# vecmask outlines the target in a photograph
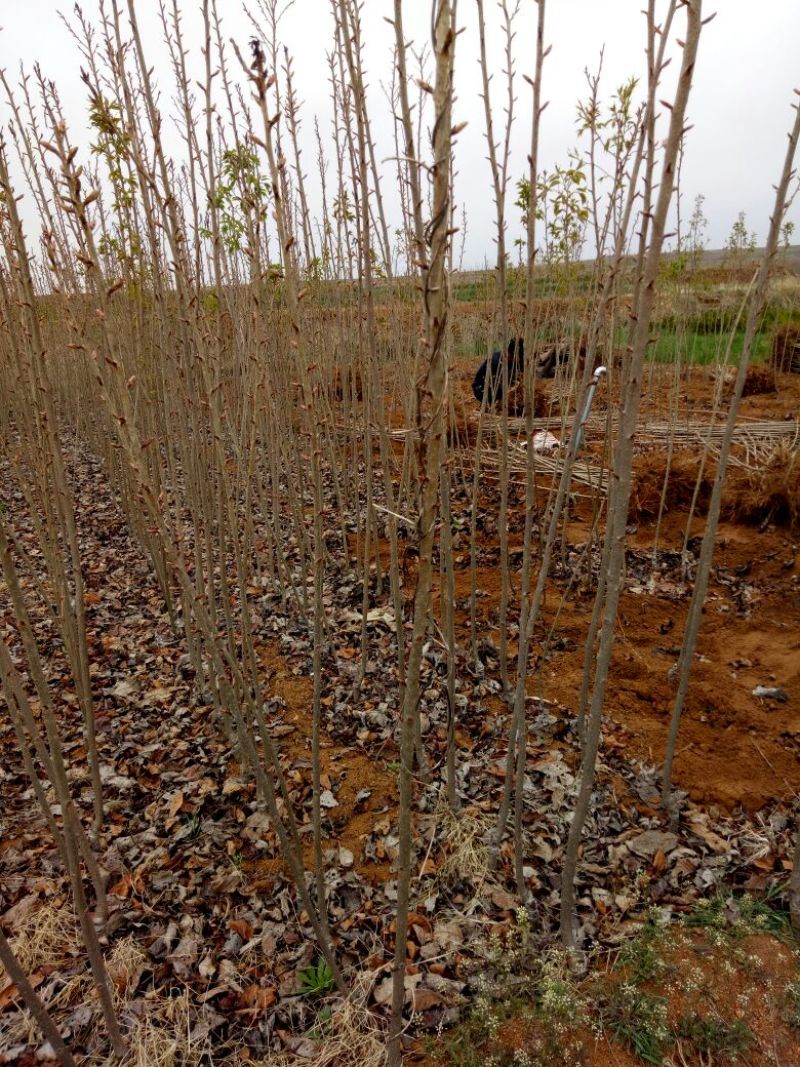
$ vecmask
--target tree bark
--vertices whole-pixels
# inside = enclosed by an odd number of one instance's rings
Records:
[[[440,489],[440,471],[445,419],[447,372],[448,281],[446,263],[449,242],[453,75],[456,36],[450,0],[438,0],[435,11],[434,28],[436,75],[434,94],[435,115],[432,139],[434,161],[432,166],[433,210],[428,230],[429,267],[423,279],[427,359],[417,383],[416,424],[418,470],[416,540],[420,554],[414,599],[413,622],[401,722],[398,889],[392,1001],[388,1053],[389,1067],[400,1067],[402,1057],[401,1040],[405,986],[406,943],[411,879],[414,738],[418,709],[422,655],[431,599],[433,550]]]

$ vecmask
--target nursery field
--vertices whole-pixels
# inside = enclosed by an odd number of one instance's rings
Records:
[[[307,870],[314,869],[312,745],[319,746],[320,843],[332,933],[361,991],[358,1009],[328,1032],[333,982],[309,935],[273,828],[235,744],[220,732],[218,699],[197,676],[180,618],[171,620],[161,588],[91,439],[73,431],[61,443],[83,570],[86,650],[106,827],[96,856],[106,893],[107,967],[119,1016],[131,1020],[141,1062],[261,1057],[273,1048],[319,1056],[331,1041],[363,1041],[366,1055],[383,1056],[379,1023],[388,1003],[397,871],[397,611],[407,627],[419,561],[413,544],[399,528],[394,588],[391,539],[381,525],[370,539],[353,512],[323,511],[325,631],[316,675],[314,636],[265,562],[248,579],[248,645]],[[656,908],[677,923],[716,896],[743,893],[780,911],[791,861],[792,802],[800,785],[800,577],[797,550],[800,374],[774,373],[768,361],[748,372],[716,536],[715,553],[674,767],[678,824],[663,815],[658,788],[676,683],[672,677],[687,616],[716,461],[712,428],[721,426],[732,375],[719,366],[646,364],[647,387],[636,445],[625,563],[593,804],[578,880],[579,937],[597,953],[618,951]],[[431,595],[432,634],[423,661],[419,720],[428,769],[418,782],[407,982],[415,1017],[407,1049],[428,1050],[425,1036],[467,1015],[505,940],[520,937],[510,839],[493,867],[488,842],[506,779],[510,715],[500,671],[501,550],[508,554],[510,619],[518,614],[525,511],[525,417],[482,413],[470,390],[475,361],[457,355],[450,372],[450,559],[437,549]],[[536,958],[558,939],[558,881],[581,750],[576,717],[606,516],[607,450],[615,410],[613,381],[597,393],[584,440],[586,478],[573,486],[531,644],[525,683],[528,722],[522,836]],[[65,874],[38,809],[10,718],[2,728],[3,832],[0,848],[6,929],[29,975],[76,1046],[97,1057],[103,1050]],[[2,497],[4,545],[24,562],[18,585],[57,717],[61,748],[78,808],[91,821],[92,799],[81,699],[36,566],[39,530],[17,453],[5,452]],[[385,424],[365,455],[367,400],[345,387],[327,394],[326,412],[344,454],[373,469],[377,497],[382,470],[392,469],[391,493],[401,490],[405,433],[401,364],[383,367]],[[566,440],[573,414],[568,378],[537,382],[535,424]],[[1,999],[6,1062],[23,1062],[33,1034],[8,978]],[[539,458],[532,537],[540,538],[559,450]],[[500,451],[509,459],[505,548],[500,544]],[[19,641],[13,598],[3,583],[4,640]],[[268,519],[252,517],[251,545],[263,554],[271,538]],[[452,639],[438,626],[449,580],[452,591]],[[454,810],[436,784],[451,759]],[[533,991],[547,977],[518,949]],[[519,628],[509,624],[506,655],[515,663]],[[482,308],[470,304],[462,323],[481,318]],[[39,719],[41,697],[30,696],[30,713]],[[736,910],[720,924],[742,925]]]
[[[457,90],[455,54],[463,6],[436,0],[428,17],[397,0],[390,14],[390,83],[375,77],[373,5],[334,0],[323,72],[330,113],[308,115],[287,35],[298,12],[276,0],[223,16],[215,0],[153,5],[111,0],[63,19],[79,86],[36,67],[16,80],[0,68],[0,1064],[76,1067],[402,1067],[564,1067],[800,1064],[800,558],[800,278],[793,241],[800,106],[789,112],[758,238],[740,211],[724,249],[709,253],[704,198],[683,188],[696,57],[708,23],[701,0],[653,0],[642,14],[642,74],[607,88],[603,53],[580,89],[574,145],[558,165],[539,157],[549,55],[546,3],[468,7],[461,47],[473,49],[481,84]],[[463,107],[484,131],[489,199],[476,191]],[[459,191],[481,201],[479,254]],[[511,132],[527,113],[523,153]]]

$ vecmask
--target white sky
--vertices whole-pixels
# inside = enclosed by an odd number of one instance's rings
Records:
[[[718,13],[704,29],[690,110],[691,130],[683,172],[683,214],[688,219],[696,193],[705,194],[709,247],[721,247],[739,210],[746,211],[748,226],[763,239],[792,118],[793,89],[800,86],[800,0],[718,0],[715,5],[706,0],[705,14]],[[644,0],[548,0],[546,38],[552,49],[545,68],[544,98],[549,102],[542,120],[541,167],[565,163],[568,150],[576,144],[575,104],[585,93],[584,67],[596,68],[601,47],[605,46],[602,98],[632,74],[644,78]],[[457,145],[456,200],[466,205],[468,223],[465,268],[494,261],[493,207],[486,154],[474,0],[459,0],[458,21],[465,28],[457,47],[455,121],[469,122]],[[36,60],[58,85],[74,142],[86,147],[86,91],[80,80],[78,50],[56,12],[70,9],[55,0],[0,0],[0,61],[14,80],[20,63],[29,68]],[[296,87],[302,103],[303,162],[316,204],[314,114],[327,135],[331,112],[325,53],[333,46],[329,0],[297,0],[281,25],[282,38],[294,57]],[[391,118],[382,86],[390,84],[393,29],[384,21],[393,11],[393,0],[365,0],[363,17],[368,99],[379,160],[393,154]],[[521,0],[516,28],[517,106],[512,142],[512,179],[526,174],[530,132],[531,92],[521,74],[533,75],[534,0]],[[157,0],[138,0],[137,9],[147,51],[163,93],[163,111],[172,114],[171,74],[160,39]],[[504,100],[502,43],[499,12],[494,0],[485,0],[490,52],[496,69],[493,85],[495,122],[500,130]],[[199,35],[200,0],[183,0],[190,67],[196,80],[204,76]],[[417,48],[429,42],[430,0],[405,0],[406,35]],[[253,31],[239,0],[219,0],[226,36],[236,38],[243,50]],[[393,165],[387,164],[385,190],[391,212],[397,199]],[[509,205],[509,246],[521,230],[517,208]],[[0,100],[0,123],[9,117],[5,101]],[[678,15],[675,37],[682,34],[684,19]],[[94,0],[84,0],[85,13],[94,12]],[[27,196],[27,229],[34,230]],[[790,216],[800,224],[800,208],[796,205]]]

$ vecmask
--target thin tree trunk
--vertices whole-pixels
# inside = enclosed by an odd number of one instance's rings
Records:
[[[505,357],[508,340],[508,317],[505,209],[511,134],[514,108],[512,43],[513,37],[512,26],[519,4],[510,13],[506,1],[501,0],[500,5],[504,20],[507,96],[505,111],[505,127],[501,153],[499,157],[495,137],[490,91],[489,63],[486,46],[483,0],[476,0],[477,4],[481,71],[487,146],[494,194],[497,254],[495,272],[497,302],[500,314],[501,336],[501,356]],[[507,643],[508,639],[507,628],[510,579],[508,560],[508,498],[509,480],[508,457],[508,403],[510,360],[502,357],[500,366],[502,388],[500,470],[500,503],[498,520],[500,551],[499,667],[504,692],[509,690]]]
[[[578,795],[569,833],[563,871],[560,924],[563,944],[569,950],[575,950],[575,888],[580,840],[589,809],[594,782],[603,708],[616,626],[624,563],[627,518],[632,482],[633,440],[637,425],[641,394],[641,377],[655,297],[655,288],[667,216],[674,186],[676,161],[682,137],[702,24],[702,0],[687,0],[687,29],[681,68],[674,101],[670,110],[670,122],[657,201],[652,221],[650,242],[645,259],[631,347],[626,363],[619,436],[614,455],[614,481],[606,537],[610,545],[603,617],[590,712],[581,766]]]
[[[440,470],[445,421],[447,373],[448,284],[446,262],[449,241],[453,74],[456,35],[450,0],[438,0],[434,14],[436,75],[434,94],[435,118],[433,130],[433,211],[429,231],[429,269],[424,277],[427,360],[417,385],[418,513],[416,531],[419,561],[414,600],[412,639],[409,652],[401,727],[399,845],[395,951],[393,967],[393,984],[388,1053],[389,1067],[400,1067],[402,1059],[401,1041],[405,987],[406,943],[411,882],[414,741],[419,699],[422,653],[431,601],[432,559],[440,484]]]
[[[441,496],[442,516],[442,531],[440,541],[441,569],[444,573],[444,581],[440,581],[440,600],[442,608],[442,621],[447,649],[447,690],[448,714],[446,760],[446,796],[449,807],[454,812],[458,806],[456,787],[456,748],[455,741],[456,719],[455,685],[456,675],[455,602],[455,582],[452,537],[452,519],[450,495],[450,471],[447,464],[443,464]]]
[[[51,1046],[62,1067],[76,1067],[75,1061],[63,1040],[59,1031],[38,995],[28,980],[0,926],[0,960],[6,972],[21,993],[26,1006],[36,1021],[43,1035]]]

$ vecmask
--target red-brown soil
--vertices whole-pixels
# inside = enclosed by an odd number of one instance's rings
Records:
[[[711,584],[681,728],[675,771],[676,784],[703,805],[754,810],[800,789],[800,575],[797,530],[790,525],[744,523],[726,520],[719,525]],[[608,720],[622,727],[627,754],[659,765],[662,759],[675,690],[667,676],[680,646],[691,590],[670,574],[648,591],[647,577],[629,583],[622,597],[606,707]],[[592,609],[592,594],[552,582],[529,666],[528,691],[574,710],[581,684],[584,640]],[[634,486],[629,546],[641,555],[643,570],[655,544],[656,518],[666,462],[664,448],[656,448],[637,461],[642,484]],[[697,450],[676,453],[657,547],[662,554],[681,552],[698,465]],[[478,532],[477,614],[480,633],[499,643],[500,568],[498,535]],[[800,413],[800,375],[778,375],[778,391],[750,395],[742,401],[741,419],[782,420]],[[459,366],[454,379],[460,425],[452,446],[456,463],[468,463],[474,444],[474,401],[468,397],[469,372]],[[698,418],[712,409],[714,374],[703,367],[683,372],[681,417]],[[464,541],[456,553],[457,638],[464,648],[469,644],[469,619],[465,604],[470,595],[469,547]],[[591,534],[591,500],[579,499],[566,531],[570,547],[579,553]],[[523,497],[517,492],[509,506],[509,549],[512,560],[520,560]],[[655,387],[645,393],[645,416],[660,418],[670,390]],[[702,537],[710,488],[707,480],[689,529],[690,539]],[[557,643],[539,664],[540,641],[557,618]],[[785,703],[753,697],[755,686],[777,687],[786,693]],[[403,567],[406,590],[412,589],[413,565]],[[380,545],[382,567],[389,566],[389,545]],[[438,611],[439,591],[435,577],[434,612]],[[671,375],[671,370],[655,368],[655,377]],[[509,657],[516,655],[516,644],[509,643]],[[515,619],[516,596],[508,618]],[[489,496],[481,505],[492,509]]]
[[[661,1062],[682,1067],[742,1063],[750,1067],[799,1067],[800,1057],[796,1012],[791,991],[797,980],[797,959],[788,945],[772,935],[757,933],[738,939],[721,938],[703,931],[680,930],[668,933],[665,945],[658,948],[660,977],[643,983],[645,994],[666,999],[666,1023],[677,1038]],[[460,1052],[469,1052],[476,1063],[482,1054],[491,1055],[500,1066],[522,1062],[547,1063],[555,1067],[578,1064],[582,1067],[639,1067],[643,1062],[609,1023],[601,1023],[603,1006],[611,1002],[628,976],[625,969],[610,968],[613,959],[599,962],[586,979],[575,983],[575,992],[585,1005],[576,1019],[542,1018],[520,999],[499,1026],[495,1037],[487,1039],[475,1022],[469,1032],[449,1034],[447,1041],[454,1048],[460,1036]],[[416,1059],[422,1067],[449,1067],[454,1061],[442,1045]],[[743,1034],[737,1055],[725,1050],[721,1034],[734,1032],[737,1025]],[[688,1019],[703,1020],[710,1028],[693,1040],[684,1028]],[[720,1047],[714,1048],[714,1025]],[[711,1047],[698,1047],[705,1039]]]
[[[746,613],[738,609],[727,588],[716,582],[710,591],[682,722],[675,771],[676,783],[699,802],[731,809],[741,805],[753,811],[775,797],[788,796],[800,786],[800,590],[794,544],[778,533],[760,534],[725,524],[721,527],[716,562],[730,572],[747,565],[750,594]],[[669,650],[680,643],[688,602],[677,602],[642,591],[623,594],[606,707],[608,716],[626,728],[630,754],[660,764],[675,692],[666,675],[676,658]],[[556,653],[541,678],[542,695],[570,705],[578,693],[584,653],[580,646],[576,651]],[[588,623],[592,603],[571,603],[561,610],[560,628],[578,644]],[[781,687],[789,697],[785,704],[757,699],[751,692],[757,685]],[[649,547],[651,530],[639,528],[633,542]],[[664,536],[662,544],[679,549],[681,539]]]
[[[800,583],[796,543],[779,531],[759,532],[731,524],[721,524],[715,562],[728,573],[748,566],[746,611],[740,610],[727,587],[716,581],[710,590],[683,718],[675,770],[676,783],[698,801],[731,809],[739,805],[754,810],[776,797],[787,797],[800,786]],[[670,589],[651,595],[640,585],[622,595],[605,714],[625,728],[628,754],[658,764],[662,761],[674,691],[666,675],[676,660],[689,600],[673,600]],[[592,598],[572,594],[563,601],[553,597],[543,613],[542,637],[558,614],[558,635],[566,649],[551,651],[545,663],[529,678],[528,691],[574,709],[579,694],[583,667],[583,643],[592,611]],[[480,630],[496,638],[500,582],[497,569],[482,568],[478,574]],[[672,522],[662,529],[661,547],[680,550],[683,534],[682,523]],[[757,699],[751,692],[757,685],[781,687],[789,697],[785,703]],[[631,544],[646,550],[652,545],[653,527],[640,526]],[[469,593],[469,572],[465,569],[457,573],[457,599]],[[579,547],[580,523],[572,522],[569,533]],[[468,640],[467,620],[461,616],[460,638]],[[702,533],[702,521],[696,519],[693,528]]]
[[[320,739],[321,767],[321,786],[323,790],[336,786],[336,835],[334,840],[323,839],[323,849],[346,849],[353,854],[355,870],[370,882],[383,882],[392,876],[390,863],[364,862],[363,839],[375,826],[385,808],[387,797],[395,798],[396,778],[384,765],[360,750],[337,744],[322,729]],[[280,728],[282,761],[291,785],[296,776],[298,783],[306,776],[311,751],[313,683],[309,676],[295,673],[290,663],[272,646],[264,646],[259,656],[269,675],[269,693],[284,703],[284,726]],[[255,883],[265,888],[271,885],[276,867],[282,866],[282,860],[248,860],[245,866]],[[309,869],[313,867],[312,843],[309,837],[304,848],[304,859]],[[370,794],[362,803],[357,796],[363,790]]]

